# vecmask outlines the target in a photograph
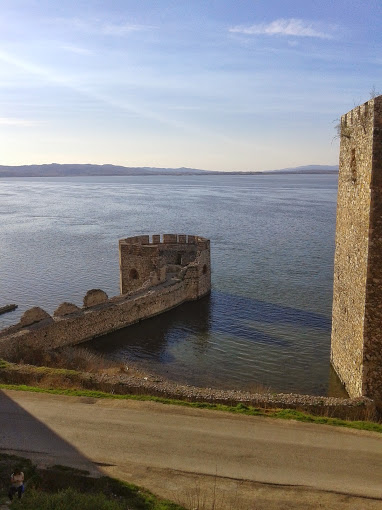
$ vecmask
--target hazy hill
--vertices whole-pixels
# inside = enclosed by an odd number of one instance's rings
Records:
[[[140,175],[192,175],[215,174],[240,174],[289,173],[329,173],[338,172],[338,166],[311,165],[277,170],[258,172],[253,171],[243,172],[223,172],[211,171],[189,168],[167,168],[145,167],[127,167],[108,164],[103,165],[83,164],[54,164],[11,166],[0,166],[0,177],[54,177],[77,176],[117,176]]]
[[[290,168],[286,168],[277,170],[273,170],[268,172],[263,172],[266,173],[305,173],[303,174],[312,173],[338,173],[338,165],[305,165],[307,166],[302,166]]]
[[[174,169],[168,168],[134,167],[127,167],[108,164],[103,165],[85,164],[61,164],[51,163],[53,164],[12,166],[4,166],[0,165],[0,177],[35,177],[33,176],[48,177],[77,176],[107,176],[140,175],[172,175],[195,174],[207,173],[209,172],[197,169],[181,168]]]

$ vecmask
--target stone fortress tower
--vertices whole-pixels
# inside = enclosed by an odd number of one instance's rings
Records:
[[[121,295],[109,298],[102,289],[91,289],[85,294],[81,308],[72,303],[65,302],[60,304],[52,316],[37,306],[26,311],[18,323],[0,331],[0,348],[10,346],[22,335],[24,345],[42,346],[46,348],[55,348],[84,342],[168,311],[186,302],[196,300],[210,293],[211,287],[210,241],[202,237],[190,235],[166,234],[160,235],[131,237],[119,241],[120,269],[120,285]]]
[[[331,363],[351,397],[366,396],[374,399],[378,407],[382,409],[382,95],[352,110],[341,118],[341,136],[335,255],[331,353]]]
[[[197,299],[209,293],[211,286],[210,241],[202,237],[192,235],[172,234],[164,234],[162,235],[153,235],[150,241],[150,236],[146,235],[119,240],[120,279],[120,291],[122,295],[140,288],[148,288],[165,282],[169,279],[179,278],[187,280],[187,291],[189,299]]]

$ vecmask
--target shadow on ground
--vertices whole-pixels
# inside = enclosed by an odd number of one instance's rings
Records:
[[[51,465],[67,465],[82,470],[87,471],[93,476],[101,476],[102,474],[98,467],[88,459],[78,450],[31,414],[15,402],[1,390],[0,393],[0,406],[1,412],[0,421],[0,453],[5,453],[12,454],[30,459],[39,466],[44,467]],[[10,472],[6,481],[1,480],[2,488],[9,483]]]

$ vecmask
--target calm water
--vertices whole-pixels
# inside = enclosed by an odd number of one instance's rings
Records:
[[[56,178],[0,179],[0,212],[1,216],[0,247],[0,304],[19,303],[19,311],[0,316],[1,328],[16,321],[25,309],[38,304],[51,313],[64,300],[80,305],[85,292],[91,288],[101,288],[111,295],[118,295],[118,238],[145,233],[177,232],[202,235],[211,239],[213,292],[210,298],[182,306],[174,311],[93,342],[91,346],[116,359],[137,361],[149,370],[181,382],[222,387],[253,388],[259,383],[278,391],[298,391],[325,395],[333,383],[329,370],[330,328],[337,178],[330,175],[255,176],[139,177]]]

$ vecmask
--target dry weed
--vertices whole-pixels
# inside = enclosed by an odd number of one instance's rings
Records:
[[[255,502],[248,503],[248,499],[244,499],[240,494],[241,483],[237,481],[235,482],[231,481],[227,488],[227,480],[220,478],[217,474],[206,481],[202,482],[200,478],[196,478],[192,487],[181,492],[177,492],[175,496],[176,503],[190,510],[256,510],[256,506]]]
[[[68,346],[56,349],[45,349],[26,345],[21,340],[17,340],[5,350],[0,351],[0,357],[8,361],[18,364],[25,364],[37,366],[45,366],[53,368],[62,368],[93,373],[102,372],[109,370],[115,370],[120,366],[102,356],[83,348]]]

